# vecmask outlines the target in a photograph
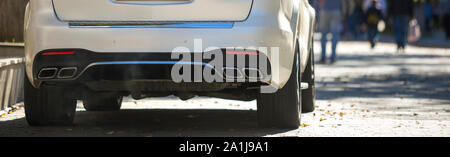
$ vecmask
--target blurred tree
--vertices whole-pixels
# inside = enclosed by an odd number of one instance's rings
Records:
[[[23,27],[25,10],[26,4],[27,4],[29,0],[0,0],[0,42],[8,41],[10,42],[14,40],[17,42],[23,42]]]

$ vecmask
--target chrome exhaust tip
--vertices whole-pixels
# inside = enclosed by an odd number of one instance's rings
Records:
[[[77,69],[76,67],[70,67],[66,68],[61,68],[58,73],[57,76],[58,79],[63,79],[72,78],[76,75]]]
[[[244,73],[247,79],[254,79],[259,80],[257,79],[262,80],[264,77],[264,75],[261,70],[260,70],[256,68],[243,68]]]
[[[226,79],[243,79],[244,77],[244,73],[243,75],[242,71],[237,68],[231,67],[224,67],[223,70],[224,75]]]
[[[45,68],[41,69],[38,75],[38,79],[50,79],[54,78],[57,74],[57,70],[59,69],[56,68]]]

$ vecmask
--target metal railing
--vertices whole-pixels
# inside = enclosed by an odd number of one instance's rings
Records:
[[[23,101],[23,81],[25,76],[24,62],[24,58],[18,57],[20,58],[0,58],[0,111],[9,110],[7,109],[11,107],[17,103]]]

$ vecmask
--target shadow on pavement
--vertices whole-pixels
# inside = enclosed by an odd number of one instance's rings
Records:
[[[450,63],[436,62],[432,60],[448,57],[437,55],[416,55],[412,54],[402,55],[379,55],[371,54],[370,56],[362,55],[340,55],[338,64],[330,65],[320,65],[326,68],[349,71],[348,73],[332,78],[316,80],[317,85],[318,99],[323,100],[333,100],[341,98],[409,98],[420,99],[420,98],[441,100],[446,104],[450,105],[450,76],[443,67],[450,67]],[[384,73],[386,69],[382,68],[375,69],[377,66],[390,68],[391,72]],[[375,73],[367,72],[368,68],[374,72],[377,70],[381,71]],[[423,69],[424,66],[428,69]]]
[[[257,116],[256,111],[246,110],[217,110],[161,109],[142,109],[130,110],[126,109],[115,112],[91,112],[79,111],[76,116],[75,121],[73,126],[61,127],[29,127],[26,123],[24,118],[0,122],[0,127],[12,129],[10,130],[0,130],[0,136],[95,136],[149,136],[153,137],[158,136],[166,137],[185,136],[203,137],[218,136],[232,137],[239,136],[246,136],[250,137],[267,135],[286,132],[292,130],[276,129],[262,129],[257,126]]]
[[[425,76],[412,74],[401,74],[399,75],[380,77],[370,77],[370,76],[355,78],[351,78],[345,81],[319,81],[316,83],[321,85],[317,90],[318,99],[323,100],[331,100],[346,97],[352,97],[359,98],[363,97],[378,98],[391,98],[395,97],[410,98],[423,98],[447,100],[450,102],[450,94],[448,90],[449,88],[445,80],[450,80],[449,75],[442,74],[442,75]],[[328,86],[334,88],[332,91]],[[337,87],[341,92],[335,90]]]

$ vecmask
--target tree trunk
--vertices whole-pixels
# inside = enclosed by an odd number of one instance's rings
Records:
[[[11,41],[19,42],[23,42],[23,33],[24,17],[26,4],[27,4],[29,0],[0,0],[0,42],[6,42],[4,41],[13,42]]]

